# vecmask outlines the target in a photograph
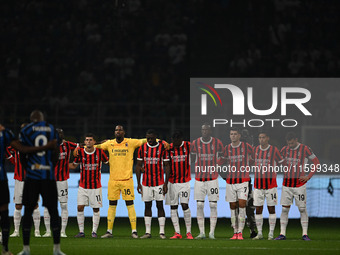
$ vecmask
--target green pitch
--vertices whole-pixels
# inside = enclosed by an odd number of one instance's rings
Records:
[[[183,254],[187,255],[194,254],[205,254],[210,255],[231,253],[238,254],[250,254],[254,255],[273,254],[283,254],[287,255],[300,254],[323,254],[340,254],[340,219],[310,219],[309,235],[312,241],[308,242],[301,240],[301,228],[299,220],[290,220],[287,229],[287,240],[283,241],[270,241],[266,240],[268,232],[268,221],[264,219],[264,240],[254,241],[249,238],[249,229],[245,227],[244,234],[245,240],[229,240],[233,233],[230,224],[230,219],[219,219],[215,233],[216,240],[188,240],[184,239],[180,240],[161,240],[158,236],[159,229],[157,219],[153,220],[152,225],[152,239],[131,239],[130,225],[127,218],[116,218],[113,232],[114,238],[110,239],[95,239],[91,238],[92,223],[92,218],[86,218],[85,225],[85,231],[86,237],[79,239],[72,237],[79,232],[75,218],[70,218],[67,230],[68,238],[61,238],[61,245],[62,251],[69,255],[78,254],[84,255],[91,254],[144,254],[148,255],[155,254]],[[35,238],[32,231],[31,240],[31,255],[39,255],[52,254],[52,238]],[[18,238],[10,238],[10,250],[15,254],[22,250],[22,237]],[[170,219],[167,217],[166,226],[166,233],[167,237],[171,237],[174,231]],[[99,236],[106,232],[106,219],[102,217],[98,231]],[[143,235],[145,230],[144,225],[144,220],[140,218],[138,221],[138,235]],[[193,219],[193,223],[192,232],[195,237],[198,233],[198,229],[196,219]],[[279,219],[276,226],[275,236],[279,235]],[[181,218],[181,225],[182,235],[185,231],[184,222]],[[206,218],[206,235],[209,231],[209,220]],[[45,233],[42,219],[41,228],[41,234]]]

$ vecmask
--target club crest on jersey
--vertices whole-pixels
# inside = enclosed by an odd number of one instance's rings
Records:
[[[211,145],[211,150],[214,151],[214,147],[215,146]]]
[[[125,146],[128,147],[128,143],[126,143]]]

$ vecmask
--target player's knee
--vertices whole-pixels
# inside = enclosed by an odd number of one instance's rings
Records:
[[[127,206],[133,205],[133,203],[134,205],[133,200],[129,200],[125,201],[126,205]],[[116,200],[116,202],[117,202],[117,201]]]
[[[21,210],[23,206],[22,204],[16,204],[15,207],[17,210]]]
[[[163,201],[156,201],[156,206],[158,210],[161,209],[163,209]]]
[[[60,206],[62,210],[67,210],[68,209],[67,204],[68,203],[60,203]]]
[[[284,206],[282,208],[282,213],[288,213],[290,209],[290,207]]]
[[[298,207],[300,214],[304,213],[305,211],[306,213],[306,207]]]
[[[178,205],[171,205],[171,210],[177,210],[178,209]]]
[[[197,201],[197,210],[203,210],[204,208],[204,202],[202,201]]]
[[[211,209],[217,209],[217,202],[213,202],[215,201],[211,202],[213,201],[209,202],[209,205]]]
[[[262,214],[263,210],[263,207],[261,206],[257,206],[256,209],[256,214]],[[269,207],[268,210],[269,212]]]
[[[93,208],[93,212],[98,213],[99,212],[99,208]]]
[[[268,210],[269,214],[275,214],[275,206],[268,206]]]
[[[188,204],[184,203],[182,203],[181,205],[182,207],[183,212],[184,211],[188,209],[189,209],[189,208]]]
[[[84,211],[84,207],[86,206],[82,205],[78,205],[77,208],[78,212],[83,212]]]
[[[117,204],[117,200],[109,200],[109,205],[116,206]]]
[[[151,200],[150,202],[145,202],[145,209],[148,210],[146,209],[151,210],[152,204]]]
[[[235,202],[230,202],[230,209],[232,210],[236,210],[238,204]]]
[[[239,202],[239,208],[245,208],[247,204],[247,200],[240,199]]]

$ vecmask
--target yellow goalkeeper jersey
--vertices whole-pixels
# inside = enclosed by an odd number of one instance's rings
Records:
[[[108,151],[109,155],[110,175],[110,180],[118,181],[123,180],[127,180],[132,178],[133,172],[133,156],[135,149],[147,142],[147,139],[139,139],[125,138],[120,144],[115,140],[117,139],[109,140],[101,144],[94,146],[100,148],[106,151]]]

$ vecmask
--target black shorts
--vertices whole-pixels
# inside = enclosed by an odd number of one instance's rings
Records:
[[[49,208],[57,207],[58,197],[56,182],[55,180],[38,180],[27,178],[26,178],[24,183],[23,194],[23,205],[33,207],[35,207],[38,201],[39,195],[40,193],[43,199],[43,206]]]
[[[0,205],[9,204],[10,200],[10,197],[8,185],[8,181],[7,180],[5,181],[0,181]]]

